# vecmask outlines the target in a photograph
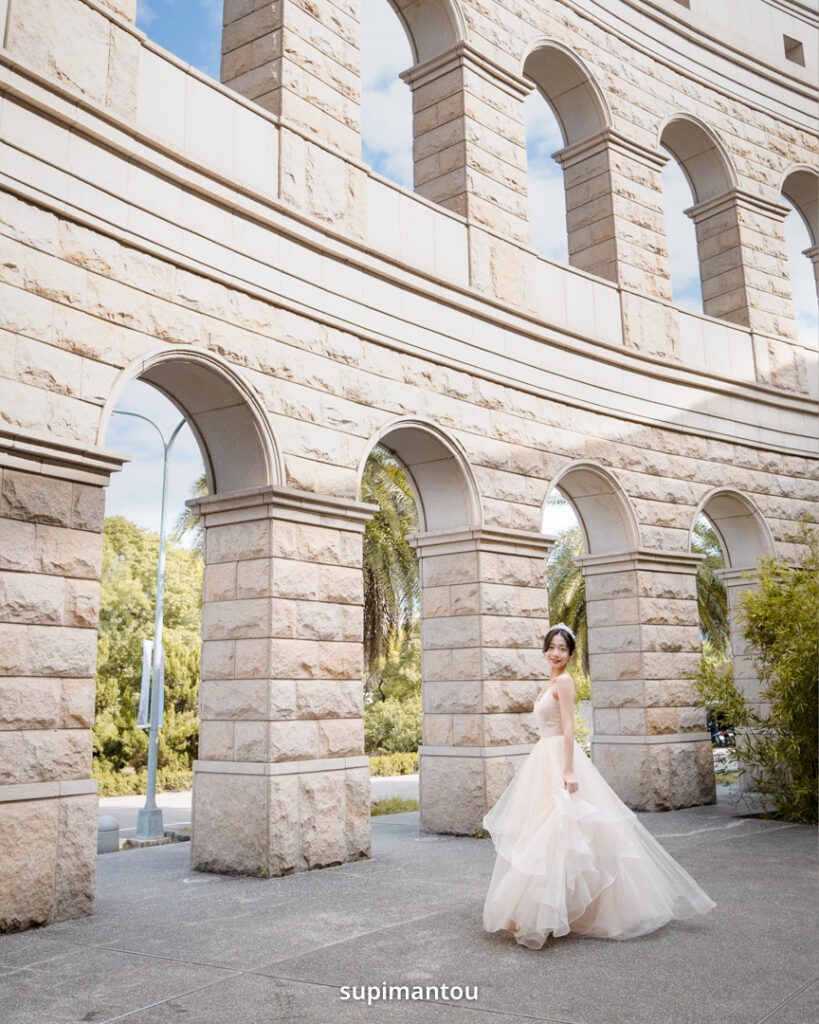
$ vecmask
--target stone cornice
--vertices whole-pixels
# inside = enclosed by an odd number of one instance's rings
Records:
[[[614,572],[641,571],[661,571],[694,574],[705,556],[690,552],[668,552],[651,549],[640,548],[631,550],[610,553],[582,555],[576,561],[583,567],[585,575],[594,575]]]
[[[430,59],[420,63],[401,73],[400,77],[414,90],[430,83],[442,76],[458,69],[467,70],[476,74],[519,99],[523,99],[535,88],[535,84],[527,79],[513,74],[465,42],[460,42],[451,49]]]
[[[119,471],[130,459],[125,455],[90,446],[83,446],[67,441],[0,429],[0,467],[9,468],[77,482],[106,486],[112,473]]]
[[[571,144],[552,154],[553,158],[565,169],[601,153],[615,152],[626,156],[660,172],[670,159],[666,154],[638,143],[612,128],[606,128],[600,132]]]
[[[759,197],[739,189],[732,189],[722,195],[706,200],[683,211],[696,223],[733,209],[743,210],[762,215],[774,220],[783,221],[791,209],[789,206]]]
[[[204,517],[206,526],[224,525],[261,519],[273,519],[327,525],[352,532],[362,532],[366,524],[378,510],[377,506],[353,500],[277,486],[270,486],[224,493],[191,500],[185,504],[196,514]]]
[[[431,555],[435,556],[457,554],[474,551],[539,558],[545,558],[555,542],[554,538],[526,531],[500,529],[489,527],[474,527],[459,530],[409,535],[407,540],[422,556]]]

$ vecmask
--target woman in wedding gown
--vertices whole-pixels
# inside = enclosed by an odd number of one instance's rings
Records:
[[[561,623],[549,630],[543,643],[551,678],[535,699],[534,711],[541,737],[495,806],[485,816],[484,825],[491,835],[498,855],[484,905],[483,926],[488,932],[507,931],[522,945],[540,949],[549,936],[576,935],[623,939],[650,933],[673,919],[682,919],[711,910],[715,905],[618,798],[573,739],[574,683],[566,667],[575,647],[574,633]]]

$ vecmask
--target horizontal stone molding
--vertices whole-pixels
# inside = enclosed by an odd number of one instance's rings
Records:
[[[659,171],[667,164],[670,158],[662,152],[642,145],[610,127],[602,131],[563,148],[552,154],[552,158],[565,169],[603,153],[615,152]]]
[[[603,735],[593,734],[591,738],[592,746],[608,744],[641,746],[674,743],[685,743],[711,741],[711,735],[707,730],[687,733],[673,733],[657,735]]]
[[[473,758],[484,758],[523,755],[527,754],[532,750],[533,744],[500,745],[491,747],[460,747],[428,746],[424,745],[419,748],[419,755],[438,757]]]
[[[413,91],[434,81],[440,77],[460,68],[473,72],[516,98],[523,99],[535,88],[535,84],[527,79],[512,73],[472,47],[468,43],[460,42],[445,52],[418,64],[401,73],[400,77]]]
[[[409,543],[423,555],[432,555],[441,556],[476,551],[502,554],[545,558],[556,539],[527,531],[494,529],[490,527],[476,527],[470,529],[412,534],[407,537]]]
[[[365,755],[352,757],[331,758],[283,762],[251,762],[198,760],[194,762],[194,772],[216,774],[277,776],[282,775],[296,775],[352,769],[369,768],[369,758]]]
[[[695,573],[705,556],[699,554],[682,552],[678,553],[658,551],[651,549],[637,549],[629,551],[586,555],[578,557],[577,561],[583,568],[586,575],[644,570],[651,571],[685,573]]]
[[[361,534],[367,523],[377,511],[377,506],[352,500],[276,486],[270,486],[219,494],[185,502],[193,512],[205,518],[205,526],[217,526],[262,519],[273,519],[327,526]]]
[[[53,781],[38,783],[27,783],[0,787],[0,803],[5,803],[49,799],[55,799],[93,794],[97,793],[98,784],[96,779],[73,779],[75,780]]]
[[[65,441],[4,430],[0,430],[0,467],[13,469],[76,482],[104,486],[108,484],[110,476],[131,460],[128,456],[89,446],[78,445]]]
[[[765,216],[774,220],[783,221],[790,211],[790,207],[738,189],[733,189],[721,195],[708,199],[685,210],[684,213],[696,223],[735,209],[741,209]]]

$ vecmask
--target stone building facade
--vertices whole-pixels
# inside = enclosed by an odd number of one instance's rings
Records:
[[[805,221],[817,265],[816,11],[798,0],[746,0],[742,26],[721,20],[732,6],[690,0],[393,0],[416,61],[403,75],[414,101],[415,191],[401,190],[361,161],[357,0],[225,0],[222,85],[181,64],[134,29],[134,0],[0,0],[0,774],[0,929],[14,929],[89,913],[93,905],[97,798],[90,768],[104,486],[125,458],[104,446],[109,416],[125,385],[139,377],[165,392],[187,417],[203,449],[211,495],[199,503],[206,527],[200,758],[195,768],[193,867],[271,876],[369,855],[369,773],[362,745],[361,534],[372,508],[360,502],[361,469],[376,443],[391,449],[406,467],[419,501],[423,611],[424,743],[421,753],[421,828],[438,832],[473,832],[532,742],[531,700],[545,672],[538,644],[547,625],[543,505],[556,486],[573,502],[585,539],[596,763],[632,807],[658,810],[714,800],[710,744],[686,677],[700,655],[691,528],[704,510],[724,541],[734,597],[761,554],[795,555],[798,517],[816,510],[816,352],[796,335],[783,228],[787,197]],[[530,245],[522,99],[538,88],[561,124],[570,267],[545,260]],[[671,151],[692,185],[705,311],[697,316],[672,304],[659,172]],[[740,679],[753,692],[753,663],[737,639]]]

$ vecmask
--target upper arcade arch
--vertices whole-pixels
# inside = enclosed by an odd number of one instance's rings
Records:
[[[581,60],[568,48],[552,40],[545,39],[534,42],[528,49],[523,61],[522,71],[524,76],[534,82],[538,90],[553,109],[562,133],[564,145],[569,146],[597,133],[610,125],[611,117],[603,94],[596,82]]]
[[[639,527],[631,505],[621,486],[608,470],[591,462],[576,462],[565,468],[550,484],[546,495],[557,488],[570,502],[575,510],[582,535],[586,554],[590,556],[637,550],[640,545]]]
[[[775,547],[771,532],[760,511],[751,500],[739,492],[729,488],[717,488],[706,495],[697,508],[691,527],[692,536],[696,517],[703,513],[711,522],[719,537],[725,557],[727,568],[735,570],[753,569],[760,557],[775,555]]]
[[[672,117],[666,122],[659,135],[659,144],[667,149],[678,162],[690,185],[695,205],[720,196],[730,189],[736,187],[736,174],[722,145],[712,131],[694,117],[681,114]]]
[[[442,53],[446,53],[465,40],[465,28],[459,8],[452,0],[388,0],[405,29],[416,64],[430,60]]]
[[[812,168],[805,168],[801,167],[789,171],[782,183],[781,192],[797,211],[806,226],[810,239],[811,246],[819,246],[819,172]]]
[[[133,362],[121,373],[103,410],[98,431],[98,442],[103,445],[112,412],[124,389],[137,378],[149,383],[169,399],[186,419],[200,447],[210,494],[281,484],[284,478],[281,457],[262,405],[251,389],[234,370],[210,353],[186,347],[162,350]]]

